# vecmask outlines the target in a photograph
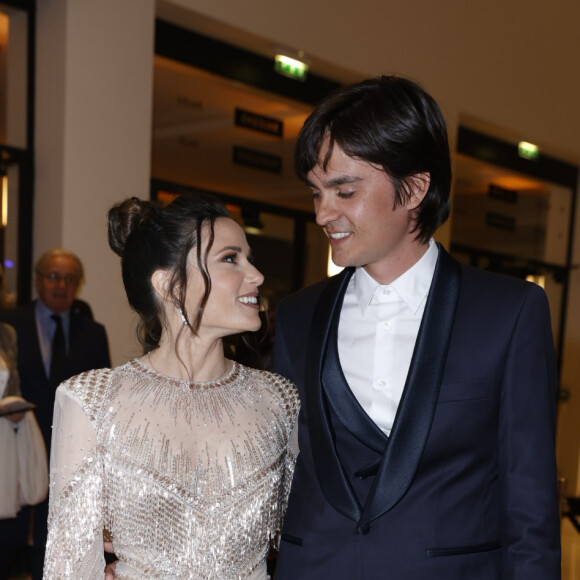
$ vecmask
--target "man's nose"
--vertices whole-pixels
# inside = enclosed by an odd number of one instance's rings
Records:
[[[321,194],[319,198],[315,202],[315,208],[316,222],[319,226],[324,227],[330,222],[336,219],[337,215],[337,211],[331,196]]]

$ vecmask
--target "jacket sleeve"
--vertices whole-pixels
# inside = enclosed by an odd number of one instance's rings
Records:
[[[502,379],[502,396],[500,400],[498,442],[499,475],[502,493],[503,567],[502,579],[555,580],[560,579],[560,533],[557,491],[557,475],[554,446],[557,386],[557,369],[547,299],[539,287],[530,286],[513,330]]]
[[[96,434],[92,423],[73,393],[66,389],[66,383],[58,388],[56,396],[50,469],[50,499],[48,524],[49,528],[44,571],[44,579],[102,579],[104,575],[103,531],[105,507],[103,495],[103,482],[102,461],[98,453]]]

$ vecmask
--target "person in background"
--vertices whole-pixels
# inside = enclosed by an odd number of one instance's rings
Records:
[[[560,580],[560,535],[554,443],[557,386],[556,363],[547,299],[540,286],[460,265],[431,236],[448,217],[451,170],[447,132],[443,117],[434,99],[412,80],[387,75],[340,89],[317,106],[303,126],[295,150],[296,173],[311,189],[317,221],[329,239],[335,264],[346,267],[341,274],[296,293],[279,304],[276,317],[275,370],[297,384],[302,402],[299,423],[299,453],[284,524],[276,580],[436,580]]]
[[[109,348],[105,328],[71,307],[84,280],[83,265],[76,255],[66,249],[51,249],[41,256],[35,265],[35,285],[38,298],[32,302],[16,308],[0,312],[0,320],[9,324],[16,330],[18,354],[17,362],[22,396],[36,407],[35,413],[48,454],[50,452],[53,412],[56,388],[60,382],[85,370],[110,366]],[[34,507],[32,564],[33,580],[41,579],[47,531],[48,499]]]
[[[45,566],[45,579],[100,579],[104,578],[103,529],[109,531],[117,558],[116,576],[123,579],[166,578],[267,579],[267,553],[279,534],[295,458],[290,442],[299,406],[296,389],[289,381],[270,372],[250,368],[224,357],[223,337],[261,328],[259,290],[264,276],[254,267],[245,233],[215,197],[198,194],[184,194],[165,207],[131,197],[109,211],[109,244],[121,258],[123,279],[130,306],[140,315],[139,336],[146,354],[117,367],[86,372],[63,383],[57,392],[51,465],[50,524]]]
[[[14,327],[0,322],[0,456],[2,460],[2,468],[0,472],[0,580],[6,580],[9,576],[26,573],[28,569],[27,547],[30,524],[30,509],[27,503],[40,501],[46,497],[48,485],[46,451],[33,414],[27,414],[25,410],[31,408],[21,396],[17,363],[17,341]],[[3,270],[0,265],[0,308],[9,308],[13,302],[8,299]]]
[[[28,508],[23,508],[19,512],[0,515],[0,580],[6,580],[18,560],[22,561],[26,545],[29,527],[30,513]],[[24,417],[24,413],[3,415],[7,411],[2,402],[7,396],[20,396],[18,373],[16,363],[16,335],[14,329],[8,325],[0,323],[0,426],[4,427],[1,421],[10,426],[10,430],[16,429],[19,421]],[[4,484],[4,478],[13,476],[17,478],[16,474],[8,473],[7,465],[3,465],[0,479]],[[4,445],[13,443],[3,440],[0,443],[1,450]],[[2,488],[0,494],[5,495],[6,491]]]

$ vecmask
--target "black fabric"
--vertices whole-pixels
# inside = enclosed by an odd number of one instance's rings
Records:
[[[66,347],[64,330],[61,316],[57,314],[52,314],[51,319],[56,323],[56,329],[53,336],[51,352],[50,372],[49,381],[51,385],[55,390],[63,379],[63,370],[66,353]]]

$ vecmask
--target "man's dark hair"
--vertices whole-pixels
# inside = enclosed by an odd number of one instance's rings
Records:
[[[403,203],[411,194],[409,178],[420,173],[429,173],[430,186],[417,212],[415,230],[419,239],[426,242],[437,228],[449,216],[449,195],[451,183],[451,166],[446,124],[437,103],[416,82],[396,76],[383,76],[338,89],[317,106],[305,122],[298,138],[295,150],[295,170],[300,179],[305,180],[308,172],[316,166],[324,139],[329,136],[329,147],[321,166],[326,169],[335,144],[347,155],[383,168],[392,181],[395,192],[395,206]]]

